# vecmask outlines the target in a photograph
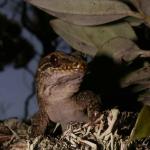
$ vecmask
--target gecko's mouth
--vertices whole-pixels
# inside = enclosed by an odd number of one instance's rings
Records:
[[[64,75],[63,77],[63,75],[56,81],[60,83],[58,84],[67,84],[68,82],[71,83],[75,83],[73,82],[80,83],[81,82],[84,75],[84,73],[82,72],[78,72],[80,71],[71,73],[69,71],[69,73]]]

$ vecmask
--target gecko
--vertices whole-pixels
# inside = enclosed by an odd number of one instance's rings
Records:
[[[36,76],[36,90],[38,103],[39,107],[39,111],[33,116],[31,120],[32,126],[32,136],[36,136],[44,134],[46,128],[49,122],[59,123],[65,131],[66,125],[70,122],[87,122],[92,121],[96,118],[100,111],[100,97],[95,94],[91,91],[80,91],[80,86],[86,73],[87,67],[87,63],[82,59],[76,56],[59,51],[54,51],[45,57],[40,61]]]

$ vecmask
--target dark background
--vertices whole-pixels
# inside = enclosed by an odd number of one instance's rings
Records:
[[[34,84],[34,80],[35,74],[40,58],[54,50],[62,50],[66,52],[70,52],[72,50],[61,38],[56,35],[49,25],[49,20],[53,19],[53,17],[48,15],[47,14],[24,2],[24,0],[1,0],[0,3],[0,120],[12,117],[18,117],[22,119],[33,115],[38,109],[36,100]],[[118,84],[118,80],[122,72],[122,67],[125,67],[114,63],[112,59],[105,57],[100,58],[96,58],[89,66],[93,74],[87,77],[86,77],[85,81],[82,86],[86,89],[87,88],[93,90],[97,93],[99,93],[102,95],[102,99],[104,99],[104,103],[115,104],[126,105],[130,104],[130,99],[137,98],[133,94],[129,89],[121,90]],[[138,38],[137,44],[143,49],[150,49],[150,29],[144,25],[134,28],[139,39]],[[109,100],[118,100],[114,103]],[[97,68],[101,68],[98,71]]]
[[[14,0],[10,1],[6,0],[1,0],[0,3],[0,119],[4,119],[12,117],[16,117],[23,118],[32,115],[37,110],[37,106],[35,94],[34,89],[34,78],[37,66],[39,61],[41,57],[52,51],[56,49],[69,49],[65,43],[53,32],[48,23],[51,17],[39,10],[33,7],[26,3],[22,0]]]

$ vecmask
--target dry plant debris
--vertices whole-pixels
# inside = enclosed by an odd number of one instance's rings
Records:
[[[33,139],[29,138],[29,132],[30,126],[16,119],[11,119],[0,123],[0,149],[17,150],[21,149],[24,150],[36,150],[34,149],[43,150],[67,150],[65,149],[74,150],[100,150],[98,149],[107,150],[115,150],[119,149],[123,150],[134,149],[150,149],[150,138],[141,139],[133,142],[129,142],[129,137],[132,130],[134,126],[137,116],[137,114],[132,112],[121,112],[117,109],[113,109],[102,112],[98,119],[94,122],[85,123],[81,123],[73,122],[69,124],[65,132],[61,135],[55,137],[47,136],[40,136]]]

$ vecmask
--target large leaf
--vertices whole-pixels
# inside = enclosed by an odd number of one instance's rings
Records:
[[[98,54],[96,55],[106,54],[108,55],[118,62],[118,63],[123,61],[128,62],[132,62],[135,58],[140,57],[150,57],[150,51],[146,51],[142,50],[131,40],[124,37],[121,37],[117,36],[119,37],[113,38],[109,40],[105,43],[104,44],[100,49],[99,47]],[[96,44],[98,44],[97,42]]]
[[[123,2],[111,0],[25,0],[32,4],[38,7],[51,15],[52,15],[75,24],[84,25],[95,25],[107,23],[127,16],[134,16],[139,18],[140,16],[140,18],[142,17],[138,14],[130,10],[130,8],[125,4]]]
[[[132,141],[133,140],[138,139],[150,136],[150,116],[149,118],[150,114],[150,107],[148,106],[144,106],[139,114],[134,128],[132,132],[130,137]]]
[[[107,25],[103,26],[105,25],[91,27],[85,26],[80,26],[65,22],[61,20],[57,19],[50,21],[50,23],[51,25],[57,34],[59,34],[65,40],[74,48],[78,50],[93,56],[98,52],[96,51],[100,51],[102,46],[108,41],[117,37],[122,37],[134,40],[136,39],[136,36],[133,30],[129,24],[125,22],[112,24]],[[112,54],[111,53],[111,49],[110,52],[108,50],[108,53]]]
[[[66,42],[74,48],[78,50],[83,52],[84,53],[91,55],[95,55],[97,51],[96,47],[92,43],[89,38],[86,34],[86,31],[84,30],[86,27],[74,25],[57,19],[56,20],[52,20],[50,23],[50,24],[57,34],[61,36]]]

